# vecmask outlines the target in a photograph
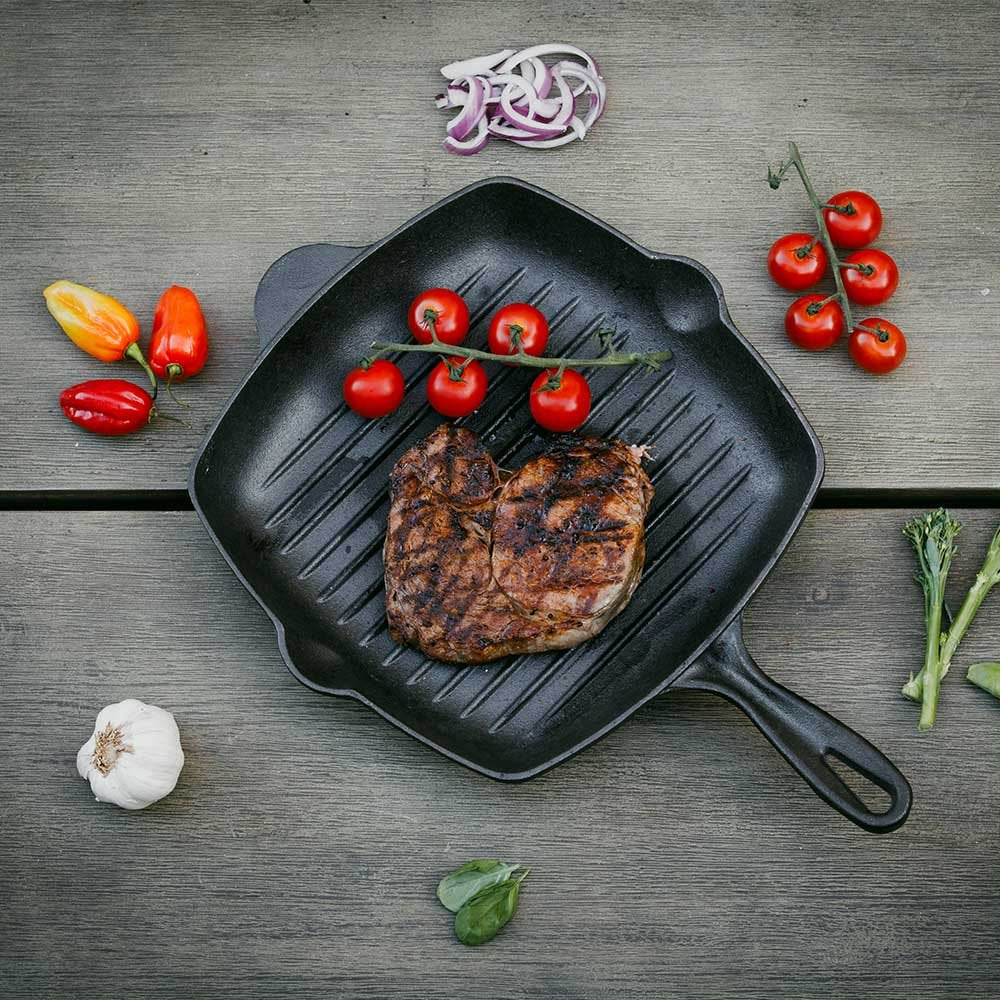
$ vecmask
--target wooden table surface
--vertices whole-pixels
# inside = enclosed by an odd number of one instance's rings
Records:
[[[1000,900],[1000,704],[962,680],[966,663],[1000,656],[1000,600],[986,603],[945,684],[938,727],[924,735],[897,689],[922,656],[922,608],[900,524],[918,508],[950,503],[966,524],[951,591],[959,599],[1000,516],[1000,190],[1000,7],[994,2],[860,4],[333,2],[2,3],[0,7],[0,258],[4,287],[0,409],[0,997],[403,997],[980,998],[1000,996],[996,917]],[[316,241],[366,245],[466,182],[511,173],[563,196],[652,248],[697,257],[720,278],[734,319],[795,395],[826,448],[827,475],[818,506],[744,616],[748,646],[767,671],[869,737],[899,764],[914,786],[914,811],[902,830],[880,839],[858,831],[815,798],[743,717],[717,699],[684,693],[657,698],[597,746],[529,784],[503,787],[440,758],[355,703],[311,694],[284,670],[270,624],[212,547],[183,491],[197,441],[254,359],[253,289],[267,266],[289,248]],[[908,332],[910,357],[890,379],[865,377],[840,349],[813,357],[790,347],[780,327],[788,297],[767,280],[762,261],[775,235],[810,224],[807,203],[795,181],[772,193],[763,176],[794,138],[823,192],[861,186],[879,197],[887,217],[881,245],[901,260],[903,285],[883,313]],[[197,289],[212,329],[212,359],[188,395],[193,426],[166,425],[120,441],[87,436],[63,420],[56,398],[69,383],[113,373],[74,349],[46,314],[40,289],[65,276],[121,297],[147,325],[157,297],[173,281]],[[442,154],[436,67],[456,57],[549,38],[573,41],[597,54],[611,91],[610,111],[584,143],[542,156],[509,145],[466,159]],[[188,761],[175,793],[137,815],[94,803],[73,762],[99,708],[128,696],[168,707],[179,720]],[[532,865],[517,918],[494,943],[476,951],[460,947],[432,893],[438,877],[470,857],[500,855]]]

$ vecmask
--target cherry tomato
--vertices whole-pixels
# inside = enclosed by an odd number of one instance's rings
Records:
[[[876,200],[862,191],[849,190],[830,197],[828,204],[843,206],[849,210],[844,212],[833,209],[825,209],[824,216],[833,244],[837,247],[849,249],[859,249],[873,242],[880,235],[883,219],[881,209]]]
[[[548,340],[549,328],[545,316],[535,307],[526,303],[514,303],[503,306],[494,316],[490,325],[488,337],[490,351],[496,354],[516,354],[519,345],[527,355],[542,356]]]
[[[404,378],[399,368],[393,363],[383,359],[377,359],[366,369],[362,367],[356,368],[349,372],[343,383],[343,393],[346,404],[360,416],[371,419],[385,416],[397,409],[403,401],[405,387]]]
[[[847,296],[853,302],[865,305],[873,305],[882,303],[889,299],[896,290],[899,280],[899,273],[895,262],[889,254],[876,249],[864,249],[848,255],[843,262],[863,265],[872,271],[867,274],[853,267],[842,269],[842,276]]]
[[[591,393],[586,378],[570,368],[563,371],[557,388],[547,388],[557,377],[557,370],[545,370],[534,380],[530,392],[530,409],[533,417],[538,424],[551,431],[564,432],[576,430],[586,419],[591,409]]]
[[[907,347],[905,336],[897,326],[881,318],[872,317],[862,321],[860,325],[852,331],[848,343],[848,350],[853,360],[863,369],[875,374],[885,374],[897,368],[905,358]]]
[[[437,364],[429,375],[427,386],[427,398],[431,406],[443,416],[455,418],[470,414],[482,404],[486,396],[488,381],[485,370],[479,362],[458,357],[452,357]]]
[[[768,255],[767,265],[769,274],[779,286],[788,290],[799,291],[816,284],[823,276],[826,270],[828,258],[823,246],[807,233],[792,233],[781,237],[773,244]]]
[[[815,351],[822,350],[832,345],[842,335],[845,325],[843,312],[838,302],[831,301],[819,306],[828,296],[821,294],[809,294],[798,299],[788,308],[785,318],[785,331],[792,342],[803,349]]]
[[[410,305],[408,313],[408,325],[413,336],[419,343],[426,344],[431,342],[431,319],[439,341],[454,346],[462,343],[469,329],[469,311],[464,299],[455,292],[444,288],[432,288],[417,296]]]

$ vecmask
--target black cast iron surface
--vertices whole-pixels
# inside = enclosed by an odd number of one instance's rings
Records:
[[[731,323],[716,279],[700,265],[684,257],[652,253],[557,198],[517,180],[498,178],[472,185],[432,207],[371,248],[305,247],[279,260],[262,280],[255,305],[264,351],[206,438],[192,468],[190,491],[195,506],[229,563],[275,622],[283,654],[294,675],[316,690],[355,697],[442,753],[497,779],[524,780],[554,765],[615,727],[649,698],[671,686],[710,689],[739,705],[821,797],[865,829],[887,831],[904,822],[911,802],[908,783],[883,755],[851,730],[762,674],[743,648],[737,616],[796,531],[822,479],[822,452],[815,435],[779,381]],[[471,343],[483,342],[491,311],[507,301],[532,301],[550,317],[552,354],[597,352],[596,330],[614,325],[634,350],[673,349],[675,363],[655,376],[634,368],[593,370],[594,407],[585,431],[648,446],[655,499],[647,521],[647,561],[642,581],[627,609],[597,639],[570,650],[463,668],[440,663],[392,643],[386,628],[381,556],[389,470],[402,451],[442,422],[424,401],[423,380],[435,360],[427,354],[399,358],[410,390],[401,409],[384,421],[363,421],[344,407],[339,385],[374,339],[406,339],[405,308],[416,293],[435,284],[459,289],[471,306]],[[541,446],[525,400],[532,372],[513,367],[493,372],[487,402],[463,423],[481,435],[502,467],[515,468]],[[829,767],[833,755],[889,792],[892,802],[885,814],[872,813]]]

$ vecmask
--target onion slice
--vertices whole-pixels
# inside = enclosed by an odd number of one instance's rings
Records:
[[[463,140],[473,131],[484,117],[486,99],[489,92],[489,85],[481,77],[467,76],[462,79],[468,83],[468,95],[461,110],[447,125],[446,130],[449,137],[458,140]],[[456,100],[457,94],[451,98]]]
[[[444,92],[435,97],[435,105],[442,109],[459,109],[447,125],[443,148],[455,154],[470,155],[483,150],[492,136],[534,149],[555,148],[583,138],[606,109],[607,90],[595,60],[583,50],[563,42],[530,46],[519,50],[505,49],[493,54],[453,62],[440,70],[449,82]]]
[[[485,74],[494,69],[499,64],[515,53],[515,49],[505,49],[491,55],[472,58],[453,62],[441,68],[440,72],[447,80],[454,80],[462,76]]]
[[[445,150],[460,155],[472,155],[484,149],[489,139],[488,124],[486,117],[481,117],[478,122],[476,135],[463,140],[457,140],[450,136],[446,137],[442,144]]]

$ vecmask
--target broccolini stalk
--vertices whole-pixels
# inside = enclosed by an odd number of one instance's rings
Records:
[[[942,507],[934,511],[915,518],[904,525],[903,532],[912,543],[917,554],[919,570],[915,577],[923,589],[925,600],[926,640],[924,665],[922,671],[922,705],[918,728],[923,731],[932,727],[935,721],[941,674],[941,622],[947,577],[955,550],[954,540],[962,525]]]
[[[939,679],[948,673],[954,653],[988,593],[1000,580],[1000,526],[993,537],[982,565],[962,604],[960,609],[947,633],[942,639],[939,658],[940,662]],[[903,686],[902,694],[916,701],[923,701],[923,691],[924,669],[915,677],[911,676],[909,681]]]

